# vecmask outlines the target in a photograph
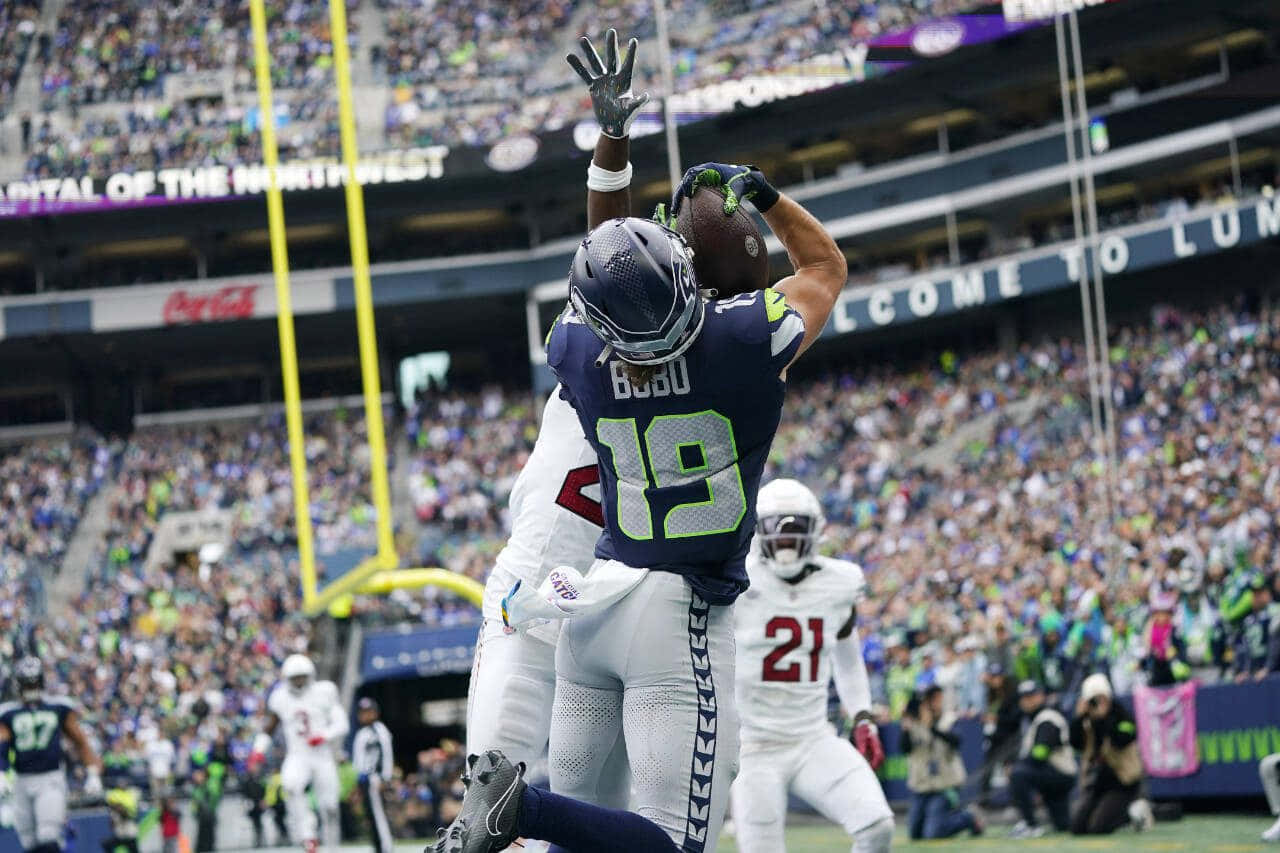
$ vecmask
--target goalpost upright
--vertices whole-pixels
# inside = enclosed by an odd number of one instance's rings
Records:
[[[472,578],[438,568],[400,569],[393,536],[379,368],[362,188],[357,179],[358,153],[351,90],[345,0],[329,0],[330,24],[338,99],[342,160],[345,173],[345,202],[351,254],[359,354],[370,461],[370,490],[376,517],[377,552],[341,577],[320,587],[316,566],[305,455],[295,331],[292,308],[282,195],[277,178],[278,157],[267,34],[265,0],[250,0],[250,7],[263,155],[268,174],[267,201],[269,237],[278,313],[278,328],[304,611],[313,616],[341,596],[357,592],[384,593],[392,589],[430,585],[443,586],[479,605],[484,588]]]

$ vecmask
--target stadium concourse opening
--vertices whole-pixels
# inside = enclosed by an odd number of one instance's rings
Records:
[[[855,612],[866,704],[825,683],[850,613],[768,612],[752,641],[765,652],[738,667],[782,690],[816,688],[838,739],[881,765],[870,783],[896,808],[895,849],[922,849],[929,810],[987,821],[985,836],[948,841],[963,850],[1012,849],[1054,817],[1009,789],[1052,740],[1021,706],[1040,690],[1066,720],[1068,745],[1102,674],[1146,774],[1138,792],[1160,820],[1145,834],[1029,841],[1045,849],[1252,850],[1269,831],[1280,729],[1280,312],[1280,6],[1270,0],[1127,0],[1078,6],[1081,78],[1059,79],[1058,44],[1071,54],[1070,24],[1006,19],[1003,4],[965,0],[851,3],[668,0],[673,94],[668,98],[649,6],[552,2],[347,0],[351,122],[340,121],[332,20],[325,3],[264,4],[274,106],[263,109],[247,60],[255,51],[246,6],[197,0],[154,9],[124,0],[17,0],[0,9],[0,737],[0,849],[100,850],[109,835],[121,846],[245,849],[306,842],[309,809],[289,813],[282,743],[255,760],[285,659],[305,651],[327,700],[316,720],[287,717],[277,734],[335,764],[344,848],[368,849],[369,777],[348,736],[317,744],[372,697],[391,738],[391,770],[377,795],[397,849],[419,849],[461,809],[472,668],[509,635],[465,598],[439,588],[366,590],[305,617],[290,449],[301,449],[318,569],[336,574],[376,552],[385,520],[396,560],[510,589],[499,559],[520,511],[511,494],[534,449],[552,386],[543,341],[565,304],[567,270],[588,223],[583,180],[599,133],[592,98],[563,58],[586,32],[609,60],[604,30],[639,38],[633,89],[653,94],[631,124],[631,211],[643,216],[671,198],[664,119],[676,126],[683,163],[749,163],[822,222],[846,260],[850,279],[818,341],[793,368],[762,480],[794,479],[811,491],[825,523],[813,556],[858,563],[866,586]],[[265,190],[268,127],[277,138],[296,342],[301,441],[288,440]],[[790,801],[785,832],[737,813],[717,850],[848,850],[846,827]],[[922,797],[921,704],[936,686],[961,767],[954,796]],[[1101,270],[1111,415],[1093,422],[1079,282]],[[374,359],[360,360],[348,190],[365,198]],[[544,480],[558,490],[552,511],[603,518],[595,459]],[[389,501],[375,500],[363,390],[372,363],[380,386]],[[1070,181],[1089,172],[1099,226],[1096,253],[1078,239]],[[817,525],[813,508],[771,528],[786,555]],[[758,216],[774,284],[793,271],[786,253]],[[30,804],[63,792],[70,816],[32,824]],[[679,466],[694,473],[712,458],[707,443],[678,445]],[[1117,446],[1111,476],[1094,434],[1111,426]],[[360,147],[347,185],[341,124]],[[1063,99],[1084,104],[1069,148]]]

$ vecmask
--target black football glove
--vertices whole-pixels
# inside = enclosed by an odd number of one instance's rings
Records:
[[[619,139],[626,137],[638,112],[649,100],[648,92],[634,97],[631,90],[637,40],[633,38],[629,41],[626,54],[619,66],[618,55],[618,40],[616,30],[610,28],[606,33],[606,56],[603,62],[588,37],[582,36],[580,42],[587,65],[575,54],[567,54],[566,60],[588,86],[595,116],[604,134],[612,138]]]
[[[697,188],[703,186],[722,188],[725,195],[724,211],[726,215],[733,213],[743,201],[750,201],[760,213],[764,213],[776,203],[779,197],[778,191],[770,185],[760,170],[756,166],[713,163],[699,164],[687,170],[673,196],[669,212],[670,217],[676,216],[684,198],[692,197]]]

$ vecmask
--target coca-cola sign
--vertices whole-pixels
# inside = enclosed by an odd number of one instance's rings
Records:
[[[245,285],[231,285],[206,293],[192,293],[185,289],[174,290],[167,298],[163,306],[163,323],[169,325],[253,318],[255,312],[256,294],[260,285],[249,284]]]

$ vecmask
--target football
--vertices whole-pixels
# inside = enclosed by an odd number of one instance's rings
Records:
[[[696,189],[692,197],[685,200],[678,213],[676,226],[694,251],[693,262],[695,274],[701,288],[715,290],[719,299],[762,289],[768,285],[769,262],[763,237],[755,222],[740,205],[732,214],[724,214],[725,195],[719,188],[702,186]]]

